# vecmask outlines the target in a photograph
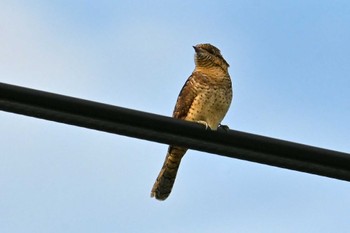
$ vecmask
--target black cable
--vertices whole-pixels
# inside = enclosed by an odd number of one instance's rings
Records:
[[[153,114],[133,110],[95,102],[61,95],[0,83],[0,109],[5,111],[83,127],[167,144],[177,145],[230,157],[314,174],[350,181],[350,154],[315,147],[257,135],[231,130],[220,130],[216,131],[206,130],[202,125]]]

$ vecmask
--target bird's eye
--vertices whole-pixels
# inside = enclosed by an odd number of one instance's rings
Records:
[[[215,55],[215,56],[219,54],[219,52],[214,49],[215,48],[209,47],[205,49],[208,50],[206,51],[213,55]]]
[[[214,50],[212,48],[208,47],[204,47],[203,49],[204,49],[209,53],[214,55]]]
[[[214,54],[214,51],[212,49],[208,48],[207,51],[208,52],[211,54]]]

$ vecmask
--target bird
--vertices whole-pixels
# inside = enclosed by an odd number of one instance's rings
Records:
[[[206,129],[215,130],[219,127],[229,108],[233,97],[233,91],[231,79],[228,71],[229,65],[221,54],[220,50],[216,47],[208,43],[193,45],[195,52],[194,58],[195,64],[195,69],[189,77],[182,88],[178,97],[173,113],[173,118],[204,124]],[[181,160],[188,149],[182,147],[170,145],[168,149],[164,163],[151,191],[151,197],[161,201],[165,200],[170,194],[174,184]]]

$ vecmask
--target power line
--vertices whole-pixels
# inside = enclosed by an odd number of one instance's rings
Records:
[[[0,83],[0,109],[5,111],[68,124],[152,141],[180,146],[234,158],[300,171],[343,180],[350,181],[350,154],[315,147],[233,130],[222,130],[215,131],[205,130],[203,125],[158,115],[71,97],[46,92],[12,85]]]

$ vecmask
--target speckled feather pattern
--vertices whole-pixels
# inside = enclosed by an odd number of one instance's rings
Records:
[[[222,56],[219,49],[209,44],[201,44],[194,46],[196,52],[195,57],[196,68],[195,69],[182,88],[178,97],[173,114],[174,118],[197,122],[205,123],[212,130],[216,130],[226,114],[230,106],[232,99],[232,85],[228,70],[229,65]],[[165,161],[151,192],[151,196],[159,200],[165,200],[169,195],[172,189],[181,160],[187,150],[186,148],[177,147],[173,146],[169,146]]]

